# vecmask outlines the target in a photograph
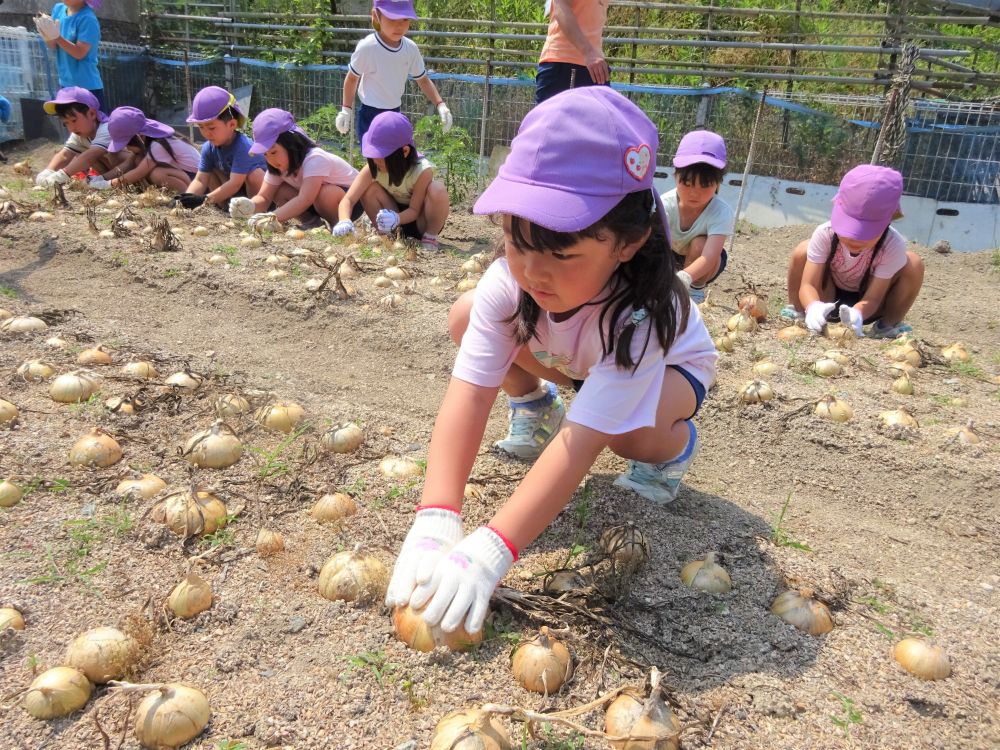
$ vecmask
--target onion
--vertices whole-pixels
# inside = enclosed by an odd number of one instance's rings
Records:
[[[850,363],[850,359],[846,352],[838,349],[831,349],[824,352],[824,357],[835,361],[842,366],[846,366]]]
[[[423,474],[423,469],[418,463],[407,457],[387,456],[380,462],[379,467],[383,474],[390,478],[403,479],[419,476]]]
[[[766,302],[766,297],[754,293],[750,293],[740,298],[738,302],[738,309],[743,312],[751,316],[758,322],[763,322],[767,319],[768,313]]]
[[[776,334],[777,338],[785,342],[791,342],[801,338],[809,337],[809,331],[802,327],[797,325],[790,325],[778,330]]]
[[[791,590],[782,593],[774,600],[770,608],[771,613],[800,630],[812,635],[818,635],[830,632],[833,628],[833,621],[828,608],[822,603],[812,598],[810,591],[806,590],[797,591]]]
[[[127,363],[122,369],[124,375],[135,378],[142,379],[155,379],[160,376],[154,365],[149,362],[140,360]]]
[[[285,266],[289,264],[290,260],[287,256],[279,254],[271,254],[266,257],[264,261],[265,264],[271,266]]]
[[[16,609],[12,607],[0,607],[0,632],[10,628],[16,630],[25,630],[25,623],[22,614]]]
[[[947,678],[951,673],[951,667],[949,659],[941,647],[927,643],[921,639],[915,638],[905,638],[896,644],[893,651],[894,658],[906,671],[924,680],[937,680]]]
[[[208,228],[200,225],[195,227],[191,231],[191,235],[197,237],[207,237],[210,233]]]
[[[956,407],[964,407],[968,405],[967,400],[963,397],[954,397],[949,400],[949,405]]]
[[[402,281],[410,279],[411,275],[404,269],[394,266],[384,269],[383,274],[385,278],[395,281]]]
[[[914,367],[921,367],[923,363],[923,359],[919,350],[914,347],[908,342],[894,346],[886,351],[890,359],[897,362],[904,362],[908,363]]]
[[[284,549],[284,537],[280,532],[265,528],[261,528],[258,532],[255,543],[257,553],[262,557],[266,557],[276,554]]]
[[[221,420],[217,420],[210,428],[197,433],[187,441],[182,452],[183,457],[190,463],[201,468],[211,468],[216,469],[228,467],[238,462],[243,452],[243,445],[232,429]]]
[[[516,680],[527,690],[548,695],[557,692],[571,675],[573,670],[573,662],[569,650],[562,642],[551,636],[547,627],[542,627],[534,639],[519,642],[512,655],[512,671]]]
[[[58,336],[53,336],[45,340],[45,345],[51,347],[51,348],[64,349],[68,347],[69,343],[65,340]]]
[[[94,468],[105,468],[119,461],[122,457],[122,451],[116,440],[104,430],[94,427],[86,434],[77,440],[69,452],[70,465]]]
[[[857,338],[854,330],[851,326],[846,326],[840,323],[826,324],[825,330],[825,334],[828,339],[845,344]]]
[[[104,403],[105,407],[111,412],[117,414],[133,415],[138,411],[142,409],[145,404],[143,400],[134,396],[132,397],[121,397],[115,396],[107,399]]]
[[[101,382],[99,378],[91,373],[80,370],[58,376],[52,383],[49,390],[50,399],[62,403],[74,403],[84,401],[100,390]]]
[[[896,362],[889,366],[890,373],[898,376],[903,375],[913,378],[917,372],[917,368],[908,362],[904,361],[900,362]]]
[[[17,371],[17,375],[27,382],[40,382],[47,379],[53,375],[55,371],[52,366],[38,359],[28,360],[18,367]]]
[[[51,212],[41,211],[36,211],[32,213],[28,217],[30,221],[40,222],[53,220],[55,217]]]
[[[403,305],[404,303],[404,298],[398,294],[390,294],[380,298],[376,303],[381,307],[389,309],[394,309]]]
[[[835,360],[827,358],[823,358],[815,362],[812,369],[814,373],[822,377],[833,377],[840,374],[842,370],[841,365]]]
[[[764,381],[758,380],[753,380],[743,385],[739,393],[739,399],[745,403],[760,403],[768,401],[774,397],[774,393],[770,385]]]
[[[288,401],[278,401],[273,404],[263,407],[256,412],[255,417],[264,426],[287,434],[292,432],[301,421],[304,415],[304,409],[296,403]]]
[[[110,353],[102,345],[95,347],[86,349],[80,352],[77,358],[77,363],[83,365],[103,365],[110,364],[112,360]]]
[[[210,608],[213,601],[213,592],[210,584],[192,571],[179,583],[172,590],[167,601],[167,605],[176,616],[185,619],[189,619]]]
[[[70,667],[61,666],[47,670],[34,679],[24,697],[23,704],[28,713],[36,719],[48,719],[65,716],[85,705],[94,687],[83,673]]]
[[[393,283],[387,276],[381,275],[376,277],[373,283],[375,287],[380,288],[387,288],[393,285]]]
[[[338,272],[341,278],[344,279],[356,278],[359,274],[355,266],[347,262],[342,262]],[[332,256],[325,259],[328,264],[334,265],[341,260],[335,256]]]
[[[727,322],[727,328],[729,331],[750,332],[758,331],[759,326],[757,320],[751,315],[745,312],[738,312],[729,318]]]
[[[725,593],[731,590],[732,586],[731,578],[727,571],[715,562],[715,553],[708,553],[703,560],[696,560],[685,565],[680,572],[681,581],[688,587],[713,593]]]
[[[165,381],[166,385],[185,390],[196,390],[202,384],[204,377],[199,374],[184,370],[171,374]]]
[[[631,688],[624,690],[608,707],[605,716],[605,734],[628,738],[608,743],[617,750],[678,750],[681,727],[666,701],[660,683],[660,672],[653,667],[648,687],[645,692]]]
[[[122,495],[137,495],[145,499],[150,499],[161,491],[166,488],[166,483],[161,478],[154,474],[150,473],[145,473],[138,477],[122,480],[117,486],[115,492]]]
[[[354,550],[337,553],[328,560],[320,572],[318,582],[319,593],[325,598],[331,600],[356,601],[362,603],[380,600],[385,596],[389,578],[388,572],[382,562],[375,557],[364,552],[361,545],[356,545]]]
[[[344,518],[354,515],[357,511],[357,507],[352,497],[345,493],[335,493],[322,495],[311,509],[310,514],[318,523],[340,523]]]
[[[360,427],[353,422],[342,426],[333,427],[322,435],[320,442],[324,449],[337,453],[351,453],[358,449],[364,441],[364,435]]]
[[[614,560],[615,564],[627,571],[635,572],[648,561],[651,553],[650,545],[640,530],[633,523],[628,523],[606,529],[601,535],[599,542],[601,549]]]
[[[445,632],[438,626],[429,626],[421,615],[422,610],[416,610],[408,606],[394,608],[392,618],[396,637],[410,648],[422,652],[428,652],[437,647],[444,646],[452,651],[465,651],[482,642],[484,634],[483,628],[471,635],[464,628],[464,624],[452,632]]]
[[[902,395],[913,395],[914,389],[910,377],[905,373],[894,380],[892,384],[892,389],[893,391]]]
[[[446,278],[439,276],[434,276],[428,282],[430,286],[437,287],[441,287],[446,286],[450,283]]]
[[[972,429],[972,422],[967,425],[955,428],[950,428],[946,431],[949,438],[955,440],[962,445],[975,445],[981,442],[980,438],[976,432]]]
[[[714,344],[719,351],[730,353],[734,352],[735,336],[732,332],[728,332],[718,337],[714,340]]]
[[[24,333],[40,331],[48,328],[47,324],[39,318],[31,316],[16,316],[7,319],[0,323],[0,331],[4,331],[12,333]]]
[[[820,416],[836,422],[845,422],[850,421],[853,417],[853,410],[847,402],[833,396],[826,396],[817,402],[815,408],[815,413]]]
[[[302,230],[298,228],[294,227],[289,229],[285,232],[285,236],[293,240],[300,240],[306,238],[306,233]]]
[[[919,424],[915,418],[905,410],[900,409],[890,410],[880,412],[879,417],[886,426],[900,426],[910,428],[918,428]]]
[[[464,262],[461,266],[462,272],[466,274],[479,274],[483,273],[484,269],[483,265],[479,258],[473,257]]]
[[[288,272],[282,269],[275,268],[267,272],[267,279],[274,281],[283,279],[288,276]]]
[[[164,524],[174,533],[185,538],[194,535],[211,534],[224,526],[227,520],[226,505],[216,496],[206,491],[187,490],[172,493],[155,505],[150,512],[153,521]]]
[[[14,317],[14,314],[8,310],[0,307],[0,322],[8,319]]]
[[[564,593],[577,591],[587,586],[586,580],[577,571],[569,569],[562,569],[548,573],[543,580],[543,591],[550,595],[557,596]]]
[[[88,631],[77,637],[67,649],[64,661],[66,666],[73,667],[81,672],[92,682],[100,684],[121,678],[137,660],[139,645],[136,640],[115,628],[107,627],[99,627]]]
[[[18,418],[19,412],[16,406],[12,403],[4,399],[0,399],[0,425],[6,425],[14,423]]]
[[[144,698],[136,710],[135,736],[144,747],[154,750],[172,750],[188,742],[200,734],[207,725],[212,712],[204,694],[198,689],[179,683],[170,683],[162,686]]]
[[[221,418],[230,418],[237,417],[250,411],[251,407],[250,402],[245,398],[237,394],[226,394],[217,398],[214,403],[214,409],[217,415]]]
[[[963,343],[958,342],[944,347],[941,353],[944,359],[950,362],[969,362],[970,356]]]
[[[431,739],[430,750],[511,750],[509,735],[499,722],[491,715],[479,709],[467,708],[448,713],[437,724]]]
[[[9,508],[15,506],[22,499],[23,493],[21,487],[9,480],[2,480],[0,483],[0,508]]]
[[[476,288],[479,280],[471,276],[467,276],[458,282],[455,288],[457,292],[462,293]]]

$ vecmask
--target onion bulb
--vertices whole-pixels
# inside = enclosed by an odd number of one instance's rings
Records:
[[[127,363],[122,369],[123,374],[129,377],[141,379],[155,379],[160,376],[153,364],[149,362],[140,360]]]
[[[213,592],[210,584],[195,573],[191,571],[182,581],[175,586],[168,597],[167,604],[175,616],[184,619],[189,619],[210,608],[213,600]]]
[[[738,302],[738,309],[751,316],[758,322],[763,322],[767,319],[768,313],[766,302],[766,297],[754,293],[750,293],[741,297]]]
[[[243,452],[243,445],[232,429],[221,420],[217,420],[210,428],[197,433],[186,442],[182,454],[188,462],[198,467],[218,469],[228,467],[239,461]]]
[[[758,330],[759,326],[757,320],[751,315],[745,312],[738,312],[729,318],[727,322],[727,329],[732,332],[738,331],[741,332],[753,332]]]
[[[171,374],[165,381],[166,385],[185,390],[196,390],[202,384],[204,377],[199,374],[184,370]]]
[[[134,728],[135,736],[144,747],[153,750],[172,750],[185,744],[199,735],[208,724],[211,714],[209,704],[204,694],[198,689],[179,683],[168,683],[146,696],[137,708]]]
[[[84,706],[92,693],[93,686],[83,673],[70,667],[61,666],[47,670],[36,677],[25,694],[23,704],[28,713],[36,719],[50,719],[65,716]]]
[[[377,300],[377,304],[381,307],[389,309],[394,309],[403,305],[404,303],[404,298],[398,294],[389,294]]]
[[[437,724],[431,739],[430,750],[511,750],[509,735],[500,723],[491,715],[479,709],[467,708],[448,713]]]
[[[422,652],[428,652],[437,647],[444,646],[452,651],[465,651],[482,642],[484,634],[483,628],[471,635],[464,628],[464,624],[452,632],[445,632],[438,626],[429,626],[421,615],[421,610],[416,610],[408,606],[394,608],[392,618],[396,637],[410,648]]]
[[[212,254],[206,257],[206,261],[210,264],[215,265],[222,265],[228,262],[227,256],[221,254],[215,253],[217,254]]]
[[[319,593],[328,600],[356,601],[362,603],[380,600],[385,597],[389,577],[388,572],[382,562],[377,558],[364,552],[361,545],[356,545],[354,550],[337,553],[328,560],[321,570],[318,581]]]
[[[943,358],[950,362],[969,362],[970,356],[963,343],[957,342],[942,348],[942,354]]]
[[[266,257],[264,261],[265,264],[273,267],[281,266],[285,266],[289,264],[290,260],[287,256],[280,254],[271,254]]]
[[[52,336],[44,342],[46,346],[53,348],[60,349],[64,349],[68,347],[70,343],[58,336]]]
[[[905,410],[901,409],[882,411],[879,416],[883,423],[888,427],[898,426],[910,428],[918,428],[919,424],[915,418]]]
[[[753,380],[743,385],[739,393],[740,400],[745,403],[760,403],[769,401],[774,397],[774,393],[770,385],[764,381],[758,380]]]
[[[586,581],[581,574],[574,570],[568,569],[562,569],[548,573],[543,580],[543,591],[548,594],[553,596],[557,596],[564,593],[577,591],[587,586]]]
[[[824,332],[828,339],[839,342],[843,345],[857,338],[854,330],[851,326],[846,326],[840,323],[831,323],[826,325]]]
[[[455,288],[460,294],[476,288],[478,284],[478,279],[473,276],[469,275],[459,281]]]
[[[226,394],[217,398],[214,403],[214,410],[221,419],[237,417],[250,411],[251,407],[250,402],[245,398],[237,394]]]
[[[923,359],[919,350],[914,347],[911,343],[907,342],[900,345],[894,346],[887,350],[888,355],[891,360],[898,362],[904,362],[908,363],[914,367],[921,367],[923,363]]]
[[[392,280],[382,274],[375,279],[373,283],[375,287],[380,288],[387,288],[393,285]]]
[[[0,425],[8,425],[14,423],[18,418],[19,412],[16,406],[12,403],[4,399],[0,399]]]
[[[777,373],[780,369],[779,365],[768,360],[760,360],[753,365],[752,370],[753,375],[758,379],[765,377],[769,377]]]
[[[803,327],[796,325],[790,325],[778,330],[776,334],[777,338],[787,343],[792,342],[798,339],[808,337],[810,332]]]
[[[86,349],[80,352],[77,357],[77,363],[83,365],[103,365],[110,364],[112,360],[111,354],[101,345],[97,345],[99,346]]]
[[[60,403],[73,403],[85,401],[101,389],[101,380],[93,374],[82,370],[61,375],[55,378],[50,386],[49,393],[51,399]]]
[[[481,274],[484,270],[483,265],[478,258],[473,257],[465,261],[461,266],[462,272],[466,274]]]
[[[607,708],[605,716],[605,734],[626,739],[608,742],[615,750],[678,750],[681,727],[665,699],[660,683],[660,673],[654,667],[646,691],[629,688],[616,697]]]
[[[423,468],[415,461],[407,457],[387,456],[380,462],[379,467],[383,474],[389,478],[402,479],[419,476],[423,474]]]
[[[136,396],[126,397],[115,396],[109,398],[104,402],[104,406],[111,412],[115,414],[133,415],[145,406],[145,401],[141,398]]]
[[[357,511],[356,503],[350,495],[340,492],[321,496],[311,509],[310,514],[318,523],[340,523],[344,518],[354,515]]]
[[[77,637],[68,647],[64,660],[65,665],[81,671],[91,682],[102,684],[123,677],[137,660],[139,645],[136,640],[116,628],[106,627],[99,627],[90,630]]]
[[[116,440],[104,430],[94,427],[86,434],[77,440],[69,452],[70,465],[94,468],[105,468],[119,461],[122,457],[122,451]]]
[[[122,480],[117,486],[115,492],[121,495],[137,495],[144,499],[150,499],[161,491],[166,488],[166,483],[161,478],[154,474],[150,473],[145,473],[140,476]]]
[[[40,382],[47,379],[53,375],[55,371],[51,365],[41,360],[36,359],[26,361],[17,368],[17,375],[27,382]]]
[[[807,590],[790,590],[782,593],[772,603],[770,611],[781,619],[797,628],[811,635],[818,635],[830,632],[833,628],[833,621],[828,608],[822,603],[812,598],[811,593]]]
[[[8,310],[0,307],[0,321],[6,320],[15,316]]]
[[[727,332],[714,339],[715,346],[720,351],[728,353],[733,353],[735,346],[735,336],[733,332]]]
[[[385,269],[383,273],[383,276],[393,281],[404,281],[410,279],[411,275],[404,269],[397,266],[392,266]]]
[[[814,362],[813,369],[814,373],[822,377],[832,377],[841,373],[842,367],[836,360],[828,358],[823,358]]]
[[[428,282],[430,286],[437,287],[441,287],[446,286],[450,283],[446,278],[439,276],[433,276]]]
[[[0,481],[0,508],[9,508],[15,506],[22,499],[23,493],[22,489],[18,485],[7,479]]]
[[[364,434],[360,427],[353,422],[345,425],[333,427],[322,435],[320,442],[323,448],[335,453],[351,453],[358,449],[364,441]]]
[[[892,390],[897,393],[903,395],[912,395],[914,391],[912,382],[909,376],[904,373],[893,381],[892,386]]]
[[[191,235],[197,237],[206,237],[211,233],[207,227],[199,225],[195,227],[191,230]]]
[[[296,403],[288,401],[277,401],[258,410],[255,415],[256,420],[266,427],[279,431],[286,434],[291,433],[301,421],[304,415],[304,409]]]
[[[900,362],[896,362],[889,367],[889,372],[897,376],[904,375],[913,378],[917,372],[917,368],[905,360]]]
[[[896,661],[907,671],[923,680],[937,680],[947,678],[951,673],[951,667],[949,659],[941,647],[927,643],[921,639],[915,638],[905,638],[896,644],[893,651],[893,655]]]
[[[261,528],[258,532],[255,542],[255,547],[258,554],[262,557],[270,556],[282,551],[284,548],[284,537],[280,532],[266,528]]]
[[[635,572],[649,560],[651,552],[650,545],[640,530],[633,523],[628,523],[606,529],[601,535],[599,542],[601,550],[613,559],[616,565],[628,571]]]
[[[850,362],[850,358],[844,351],[837,349],[830,349],[824,352],[824,358],[830,359],[835,361],[842,366],[847,366]]]
[[[16,609],[12,607],[0,607],[0,632],[10,628],[16,630],[25,630],[25,623],[22,614]]]
[[[847,402],[833,396],[827,396],[816,402],[815,411],[817,415],[836,422],[845,422],[850,421],[853,417],[853,409]]]
[[[39,318],[31,316],[17,316],[6,319],[0,324],[0,331],[15,333],[24,333],[40,331],[48,328],[47,324]]]
[[[227,511],[224,502],[216,496],[206,491],[185,490],[172,493],[154,505],[150,512],[152,521],[165,524],[173,533],[185,538],[195,535],[212,534],[227,523]]]
[[[680,573],[681,579],[685,586],[712,593],[725,593],[731,590],[732,586],[731,578],[727,571],[715,561],[715,553],[710,553],[702,560],[694,560],[683,567]]]
[[[274,268],[269,270],[266,276],[268,280],[275,281],[283,279],[288,276],[288,272],[282,269],[278,268]],[[249,239],[257,239],[255,238],[246,238]]]
[[[968,405],[967,400],[963,397],[952,397],[948,402],[950,406],[959,407],[964,407]]]
[[[960,427],[950,428],[946,431],[949,438],[956,441],[962,445],[975,445],[981,442],[980,438],[977,433],[973,430],[971,421],[969,424]]]
[[[557,692],[572,674],[573,662],[569,651],[563,643],[550,635],[548,627],[542,627],[534,639],[519,642],[512,655],[512,671],[516,680],[527,690],[547,695]]]

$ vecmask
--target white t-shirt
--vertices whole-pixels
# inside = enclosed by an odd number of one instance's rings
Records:
[[[584,306],[567,320],[556,322],[544,310],[540,313],[535,336],[526,345],[538,361],[584,383],[568,411],[569,420],[609,435],[623,434],[640,428],[654,426],[666,367],[672,365],[682,367],[708,389],[715,376],[718,353],[696,305],[691,304],[687,327],[678,333],[669,351],[665,353],[652,335],[644,356],[642,350],[651,322],[647,319],[632,336],[632,360],[640,362],[635,370],[618,368],[613,354],[604,356],[599,328],[600,304]],[[513,325],[505,321],[515,312],[520,296],[520,289],[510,273],[506,259],[500,258],[491,265],[476,288],[468,329],[464,335],[452,373],[458,379],[483,387],[498,387],[520,348],[513,338]],[[630,319],[628,313],[618,321],[617,331]]]
[[[98,127],[94,138],[90,139],[74,134],[70,134],[64,145],[68,149],[76,153],[83,153],[92,146],[97,146],[106,150],[109,148],[111,141],[107,122],[98,123]]]
[[[294,188],[299,189],[306,178],[317,177],[323,177],[322,184],[334,184],[347,190],[359,172],[343,159],[318,147],[314,147],[308,151],[299,169],[293,174],[280,175],[267,171],[264,178],[265,183],[273,185],[280,185],[285,182]]]
[[[435,168],[427,158],[420,158],[406,174],[399,185],[390,185],[388,172],[384,171],[379,171],[375,179],[376,183],[380,185],[401,205],[408,206],[411,200],[413,188],[421,174],[426,170]]]
[[[662,195],[671,234],[671,245],[674,252],[680,255],[686,255],[687,247],[694,238],[700,236],[723,235],[728,236],[732,235],[734,226],[734,213],[731,207],[716,194],[702,212],[687,230],[682,229],[676,188]]]
[[[874,246],[863,251],[856,256],[852,255],[843,243],[838,242],[836,255],[831,264],[831,276],[836,287],[846,291],[861,291],[860,285],[871,262]],[[871,277],[886,279],[891,278],[906,265],[906,240],[898,231],[890,227],[889,232],[875,262]],[[834,231],[829,221],[818,226],[812,235],[807,248],[807,260],[823,265],[827,263],[830,253]]]
[[[174,153],[173,157],[160,143],[156,142],[151,143],[148,152],[149,156],[156,162],[176,167],[192,175],[198,172],[200,161],[200,151],[189,143],[175,137],[169,139],[170,146]]]
[[[358,92],[361,102],[371,107],[388,110],[400,107],[405,86],[408,76],[417,79],[426,75],[426,67],[416,43],[404,36],[397,48],[390,47],[374,32],[359,41],[350,61],[350,71],[361,78]]]

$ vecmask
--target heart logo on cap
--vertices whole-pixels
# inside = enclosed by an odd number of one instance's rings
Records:
[[[637,147],[630,147],[625,154],[625,167],[629,174],[639,181],[644,179],[649,169],[652,162],[652,153],[650,147],[646,144],[642,144]]]

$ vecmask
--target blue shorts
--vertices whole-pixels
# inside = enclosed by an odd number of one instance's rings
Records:
[[[689,418],[693,418],[697,413],[705,398],[706,394],[706,389],[704,385],[687,370],[681,366],[673,365],[668,366],[680,373],[686,379],[693,389],[696,400],[696,405],[694,411]],[[573,385],[574,391],[579,392],[585,381],[573,379]]]
[[[356,110],[356,131],[359,145],[361,144],[362,138],[369,128],[373,119],[379,114],[388,111],[400,112],[400,107],[387,110],[369,106],[363,103],[359,103]]]
[[[545,62],[538,65],[536,76],[536,105],[553,96],[569,89],[595,85],[587,67],[571,63],[561,62]]]

